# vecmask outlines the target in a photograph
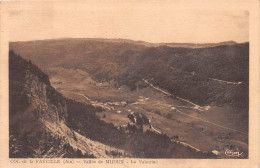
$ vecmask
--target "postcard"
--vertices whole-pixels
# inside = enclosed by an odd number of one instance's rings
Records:
[[[259,57],[259,1],[222,1],[191,1],[149,0],[141,1],[103,0],[93,1],[1,1],[1,117],[1,167],[11,168],[30,167],[53,167],[57,168],[74,167],[246,167],[251,168],[259,166]]]

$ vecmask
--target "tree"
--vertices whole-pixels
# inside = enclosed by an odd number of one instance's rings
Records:
[[[135,118],[133,114],[128,114],[127,116],[133,124],[134,122],[135,124]]]
[[[142,114],[142,119],[144,124],[146,125],[150,125],[149,119],[148,119],[146,115]]]

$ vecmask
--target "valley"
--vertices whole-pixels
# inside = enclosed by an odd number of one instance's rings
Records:
[[[27,91],[22,91],[33,95],[37,94],[37,100],[44,98],[43,102],[52,110],[41,109],[40,103],[35,105],[40,117],[44,113],[42,121],[46,127],[46,116],[50,113],[58,119],[51,122],[61,128],[60,119],[64,122],[69,131],[63,132],[60,136],[66,135],[66,132],[73,132],[73,137],[70,133],[70,145],[84,153],[89,150],[83,143],[92,144],[98,147],[86,153],[96,157],[111,156],[118,157],[185,158],[233,158],[224,153],[228,150],[234,150],[243,153],[239,158],[248,158],[248,137],[249,97],[248,93],[249,87],[249,43],[224,42],[217,44],[208,44],[202,45],[188,44],[153,44],[137,41],[118,39],[84,39],[61,39],[19,42],[10,42],[11,54],[16,53],[26,60],[28,65],[34,64],[40,68],[28,69],[23,65],[26,74],[41,72],[39,78],[44,80],[52,94],[46,96],[40,82],[36,79],[36,86],[26,84]],[[81,139],[79,146],[72,138]],[[35,83],[34,78],[26,76],[31,82]],[[13,92],[20,100],[19,93]],[[52,132],[62,132],[53,128]],[[18,83],[24,83],[22,77]],[[102,150],[104,146],[108,151]],[[14,83],[14,88],[18,84]]]
[[[133,112],[139,112],[145,114],[150,120],[151,124],[156,131],[165,133],[170,137],[178,136],[178,140],[202,151],[212,151],[216,150],[220,152],[221,157],[226,157],[224,153],[227,148],[235,142],[236,146],[242,151],[246,153],[248,144],[247,126],[244,114],[239,108],[208,106],[201,107],[179,97],[173,98],[168,94],[149,86],[131,92],[127,86],[115,87],[115,82],[113,81],[101,83],[92,79],[88,73],[79,69],[56,68],[58,67],[49,69],[51,75],[50,80],[53,86],[65,96],[78,101],[96,106],[102,107],[105,111],[96,113],[99,117],[99,118],[109,123],[111,122],[116,126],[124,126],[129,122],[127,115]]]

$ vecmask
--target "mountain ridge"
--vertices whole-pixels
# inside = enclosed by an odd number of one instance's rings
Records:
[[[158,43],[152,42],[148,42],[140,40],[135,40],[119,38],[71,38],[67,37],[69,38],[64,38],[46,39],[38,40],[20,41],[12,41],[9,43],[21,43],[28,42],[47,41],[51,41],[70,40],[86,40],[91,41],[110,42],[124,43],[137,44],[142,45],[148,47],[157,47],[163,45],[165,45],[171,47],[195,48],[199,48],[214,47],[224,45],[229,45],[242,44],[249,43],[247,42],[240,42],[240,43],[230,40],[229,41],[215,42],[214,43],[210,42],[206,43],[207,42],[201,43],[202,42],[197,43],[193,42],[195,43],[179,42],[180,43],[174,42],[162,42]]]

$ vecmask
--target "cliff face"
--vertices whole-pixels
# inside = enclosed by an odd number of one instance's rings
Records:
[[[89,157],[109,157],[109,151],[119,151],[122,153],[124,152],[115,148],[109,147],[101,143],[89,139],[76,132],[67,126],[68,114],[68,109],[67,100],[51,86],[47,75],[29,61],[27,61],[16,55],[10,50],[9,57],[9,91],[10,89],[9,98],[9,104],[10,110],[9,114],[10,122],[10,157]]]
[[[27,94],[29,103],[33,106],[38,113],[37,115],[39,116],[41,120],[48,121],[54,123],[58,123],[62,121],[65,121],[67,117],[67,107],[65,101],[60,94],[55,91],[50,85],[48,79],[47,82],[41,82],[41,77],[37,76],[38,75],[33,72],[30,71],[34,69],[28,69],[27,71],[26,69],[25,83],[24,87],[26,94]],[[30,68],[30,64],[29,63],[29,68]]]

